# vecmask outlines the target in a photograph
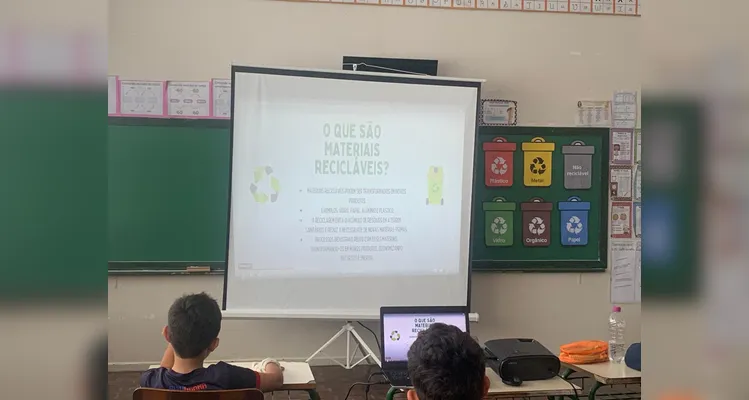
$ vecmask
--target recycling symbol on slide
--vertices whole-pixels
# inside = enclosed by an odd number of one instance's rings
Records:
[[[503,235],[507,232],[508,228],[506,221],[501,217],[496,217],[493,221],[490,227],[492,232],[495,234]]]
[[[543,219],[539,217],[534,217],[531,221],[528,226],[529,232],[535,235],[540,235],[544,233],[546,228],[545,224]]]
[[[277,201],[280,189],[280,182],[273,174],[273,169],[269,166],[255,168],[253,175],[253,181],[250,186],[250,192],[252,193],[254,200],[258,203],[265,203],[269,201],[273,203]],[[261,189],[262,187],[266,189]]]
[[[491,171],[496,175],[502,175],[506,174],[508,170],[508,166],[506,160],[502,157],[496,157],[493,161],[491,165]]]
[[[401,337],[398,331],[396,330],[394,331],[392,331],[390,335],[390,339],[393,341],[397,341],[400,340],[400,336]]]
[[[546,172],[547,168],[545,161],[542,157],[537,157],[532,160],[532,161],[529,167],[532,174],[542,175]]]
[[[566,228],[569,233],[579,234],[583,229],[583,225],[579,217],[577,216],[572,216],[566,224]]]

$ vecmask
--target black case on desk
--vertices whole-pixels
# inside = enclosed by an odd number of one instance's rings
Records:
[[[485,343],[488,359],[487,364],[498,374],[503,381],[512,381],[516,379],[527,381],[550,379],[558,375],[561,366],[558,357],[534,339],[511,338],[492,340]]]

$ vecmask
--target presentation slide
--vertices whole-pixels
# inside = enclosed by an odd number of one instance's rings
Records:
[[[477,87],[428,85],[246,73],[236,73],[234,79],[234,106],[229,265],[230,276],[227,285],[227,307],[284,309],[326,309],[341,302],[342,284],[361,284],[373,289],[372,284],[404,286],[410,279],[416,290],[442,290],[455,302],[438,304],[465,305],[467,296],[468,233],[477,94]],[[305,282],[326,290],[315,297],[287,293]],[[384,287],[381,294],[367,293],[372,299],[353,308],[377,311],[381,298],[392,291]],[[365,296],[359,287],[352,291],[359,297]],[[272,288],[274,295],[257,298]],[[409,297],[401,295],[388,303]]]
[[[465,314],[418,315],[409,314],[407,315],[390,315],[385,317],[382,322],[384,335],[383,341],[384,345],[384,361],[388,362],[407,361],[407,353],[419,332],[427,329],[433,324],[439,322],[449,325],[453,325],[466,332],[466,318]]]

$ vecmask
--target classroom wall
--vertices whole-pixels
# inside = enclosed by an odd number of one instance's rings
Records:
[[[640,18],[477,11],[440,10],[282,2],[270,0],[131,0],[110,3],[109,52],[109,73],[135,79],[203,80],[229,77],[229,64],[340,69],[342,55],[429,58],[440,59],[440,75],[486,79],[484,95],[519,101],[518,121],[521,125],[572,126],[577,100],[609,99],[614,89],[640,89]],[[597,338],[606,339],[610,272],[553,274],[485,273],[473,275],[472,307],[482,318],[472,329],[482,339],[522,336],[536,338],[553,350],[568,341]],[[138,368],[159,360],[165,344],[159,333],[171,301],[185,292],[207,291],[220,299],[223,281],[221,276],[109,277],[109,357],[114,369]],[[255,359],[270,356],[304,360],[341,327],[341,323],[321,321],[225,321],[216,358]],[[640,305],[623,305],[628,324],[627,339],[632,342],[640,339]],[[341,357],[346,351],[342,343],[329,354]],[[360,331],[369,341],[369,332]]]

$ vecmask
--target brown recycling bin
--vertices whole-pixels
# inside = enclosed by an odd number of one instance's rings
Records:
[[[551,211],[554,203],[546,202],[540,197],[531,198],[528,202],[521,203],[523,233],[522,236],[524,245],[528,247],[546,247],[550,245],[551,233]]]

